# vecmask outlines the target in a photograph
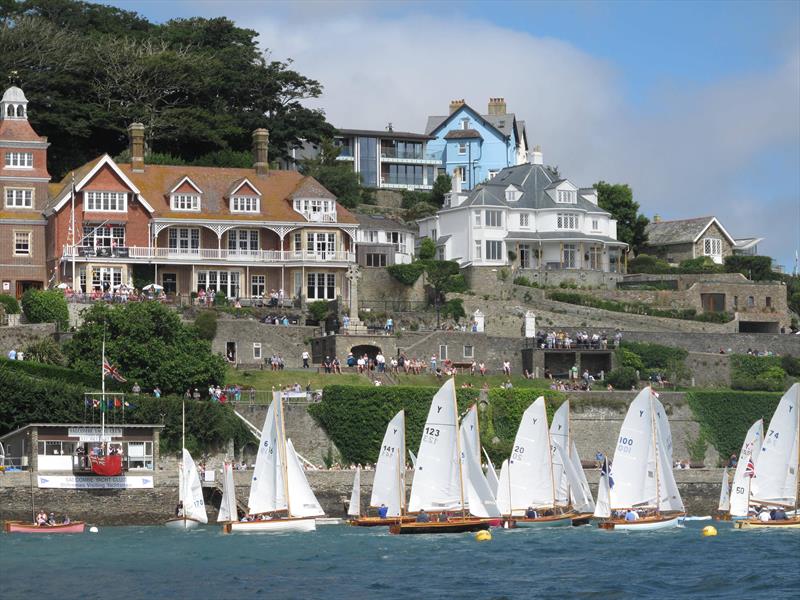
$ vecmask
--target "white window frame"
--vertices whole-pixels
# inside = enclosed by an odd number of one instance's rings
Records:
[[[366,241],[369,243],[379,243],[379,232],[376,230],[366,230],[365,235]]]
[[[33,152],[5,152],[5,167],[15,169],[33,169]]]
[[[507,189],[505,192],[505,198],[507,202],[516,202],[518,199],[518,191],[514,189]]]
[[[448,360],[448,346],[445,344],[440,344],[439,347],[439,360],[442,361]]]
[[[599,231],[599,219],[592,219],[592,230],[595,231]]]
[[[474,224],[477,228],[482,226],[482,218],[481,211],[476,211],[474,214]]]
[[[463,142],[459,142],[458,145],[458,154],[461,155],[466,155],[467,153],[467,143]]]
[[[34,188],[15,188],[7,187],[5,190],[5,207],[8,209],[22,209],[33,208],[34,194]]]
[[[527,213],[520,213],[519,216],[519,224],[520,228],[529,228],[530,226],[529,222],[530,220],[530,215]]]
[[[718,238],[707,237],[703,239],[703,252],[704,256],[710,256],[710,257],[722,255],[722,240]]]
[[[490,180],[494,178],[499,172],[499,170],[488,170],[488,179]]]
[[[261,360],[262,358],[262,346],[260,342],[254,342],[253,345],[253,359],[256,360]]]
[[[242,195],[235,195],[230,198],[230,209],[232,213],[260,213],[260,196]]]
[[[461,119],[461,130],[469,130],[470,120],[470,119],[465,117]]]
[[[198,194],[173,193],[170,198],[171,210],[178,211],[199,212],[201,208],[200,195]]]
[[[503,211],[499,210],[490,210],[486,209],[484,217],[485,227],[488,228],[503,228]]]
[[[168,238],[167,242],[170,252],[189,253],[198,254],[200,246],[200,228],[169,227],[168,232]]]
[[[474,246],[474,253],[473,258],[476,260],[481,260],[482,258],[482,240],[475,240]]]
[[[336,277],[334,273],[316,272],[308,272],[306,279],[306,287],[307,299],[312,300],[334,300],[336,296]],[[320,296],[320,289],[322,292]]]
[[[262,274],[252,274],[251,277],[251,297],[261,297],[265,294],[266,290],[266,276]]]
[[[570,190],[558,190],[557,195],[556,202],[562,204],[577,204],[577,192]]]
[[[406,233],[402,232],[398,232],[388,232],[388,242],[394,245],[395,252],[405,254],[407,253]]]
[[[577,244],[571,243],[565,243],[562,247],[562,252],[561,263],[563,268],[570,269],[577,268],[578,264],[577,260],[578,256],[578,249]]]
[[[124,192],[98,191],[86,191],[84,194],[84,210],[87,212],[127,212],[127,200],[128,194]]]
[[[466,358],[474,358],[474,346],[470,344],[466,344],[464,345],[463,346],[463,357]]]
[[[32,231],[20,231],[14,230],[14,256],[32,256],[31,240],[32,236]]]
[[[125,225],[116,224],[114,225],[96,225],[84,223],[83,230],[83,246],[91,248],[100,248],[125,247],[126,231]]]
[[[251,228],[236,228],[228,231],[228,251],[234,254],[241,253],[245,254],[260,250],[260,230]]]
[[[503,244],[502,240],[485,240],[485,247],[486,251],[485,256],[485,260],[490,261],[501,261],[504,259],[503,254]]]
[[[579,218],[578,214],[574,213],[557,213],[557,229],[562,230],[577,230],[579,227]]]

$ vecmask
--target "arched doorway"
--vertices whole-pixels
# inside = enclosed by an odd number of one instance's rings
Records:
[[[363,356],[365,353],[370,359],[374,360],[377,354],[381,352],[380,348],[374,345],[368,344],[360,344],[352,347],[350,351],[357,358]]]

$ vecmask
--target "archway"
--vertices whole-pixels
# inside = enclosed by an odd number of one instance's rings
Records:
[[[377,354],[381,352],[381,348],[374,345],[368,344],[360,344],[352,347],[350,351],[357,358],[366,354],[369,358],[374,360]]]

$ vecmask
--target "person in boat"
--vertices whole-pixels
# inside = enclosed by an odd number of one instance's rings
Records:
[[[44,511],[40,510],[38,514],[36,516],[35,522],[36,526],[42,527],[47,525],[47,515]]]
[[[787,516],[785,511],[783,508],[779,507],[774,512],[773,517],[772,515],[772,520],[787,520]]]
[[[64,525],[68,525],[72,522],[71,521],[68,515],[65,515],[62,524]]]
[[[179,501],[177,505],[176,506],[175,513],[176,517],[183,517],[184,515],[184,506],[182,501]]]
[[[54,526],[56,525],[56,521],[54,513],[51,512],[47,520],[47,525],[50,526]]]
[[[438,518],[438,522],[448,522],[448,517],[447,513],[443,512],[439,514]]]
[[[381,504],[381,505],[378,509],[377,513],[379,518],[384,519],[387,517],[388,512],[388,508],[385,504]]]
[[[538,518],[538,514],[536,510],[531,506],[530,506],[526,509],[525,516],[527,518],[533,519]]]
[[[626,512],[625,517],[625,521],[631,522],[639,519],[639,515],[632,509],[630,509]]]
[[[420,511],[417,516],[416,521],[416,522],[421,523],[428,523],[430,522],[430,518],[428,514],[423,510],[425,509],[420,509]]]
[[[766,508],[762,508],[761,512],[758,515],[758,520],[762,522],[768,522],[772,519],[769,512]]]

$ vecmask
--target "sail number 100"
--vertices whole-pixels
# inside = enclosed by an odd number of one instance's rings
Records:
[[[632,451],[632,447],[634,442],[633,438],[622,436],[620,436],[617,449],[617,452],[625,453],[629,453]]]

